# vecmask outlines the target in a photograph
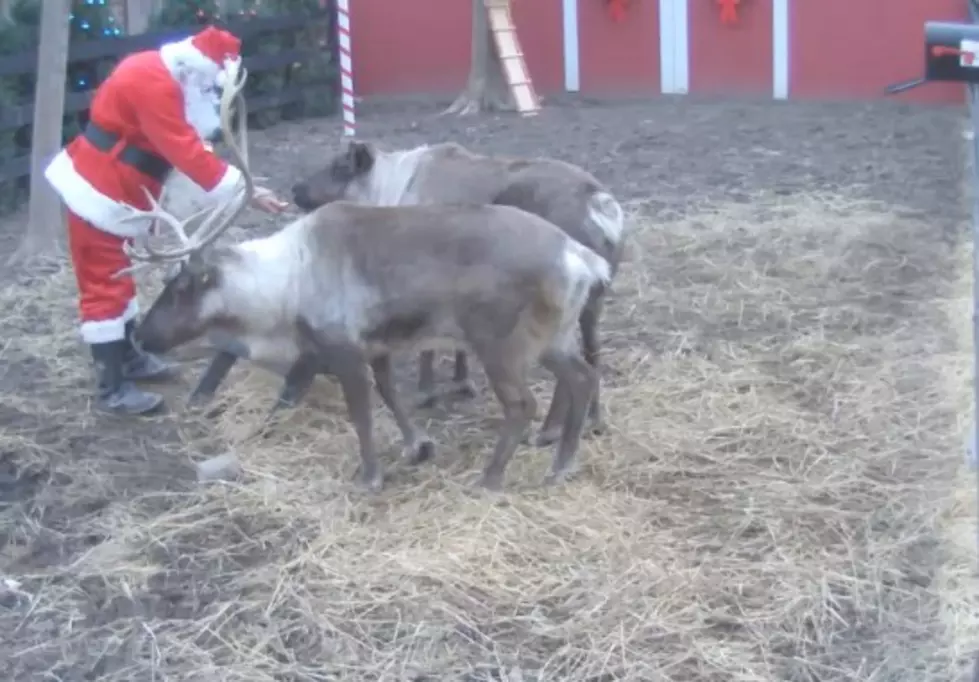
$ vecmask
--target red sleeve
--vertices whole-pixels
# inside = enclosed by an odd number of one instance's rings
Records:
[[[150,91],[145,105],[136,105],[137,115],[142,132],[159,154],[178,170],[207,192],[211,192],[224,180],[230,165],[211,151],[207,150],[197,133],[185,118],[182,94],[177,83],[169,78],[165,79],[151,79],[161,81],[146,89]]]

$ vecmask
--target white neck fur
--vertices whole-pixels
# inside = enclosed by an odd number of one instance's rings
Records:
[[[305,234],[305,215],[270,236],[246,241],[232,247],[241,259],[225,267],[222,273],[224,281],[220,289],[212,292],[204,302],[202,312],[206,318],[225,315],[241,320],[252,332],[273,331],[285,324],[293,324],[299,312],[303,270],[309,259]]]
[[[421,163],[429,152],[429,145],[422,145],[413,149],[401,151],[389,152],[378,151],[369,178],[369,195],[365,202],[380,206],[394,206],[417,203],[417,199],[411,191],[411,185],[416,176]]]

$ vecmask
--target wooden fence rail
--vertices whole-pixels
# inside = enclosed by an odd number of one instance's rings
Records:
[[[79,42],[70,46],[69,65],[105,60],[116,61],[133,52],[158,48],[165,43],[183,39],[200,30],[200,25],[175,29],[168,29],[111,39]],[[241,20],[230,19],[225,25],[247,44],[270,34],[296,33],[322,21],[325,33],[329,33],[331,16],[325,11],[309,15],[266,17],[251,17]],[[317,43],[312,46],[281,50],[273,54],[245,56],[242,62],[251,74],[285,71],[295,64],[307,65],[327,47]],[[248,105],[250,116],[264,110],[279,109],[303,102],[307,85],[286,83],[283,87],[270,92],[249,96]],[[10,134],[33,124],[34,103],[0,105],[0,134]],[[0,57],[0,78],[15,78],[35,73],[37,66],[37,48]],[[25,150],[24,155],[0,161],[0,187],[30,176],[30,150]],[[64,115],[81,114],[89,108],[94,89],[87,91],[66,93]],[[11,208],[9,192],[1,192],[0,211]],[[332,89],[336,86],[335,74],[323,74],[322,82]]]

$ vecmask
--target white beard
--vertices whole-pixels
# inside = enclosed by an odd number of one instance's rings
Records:
[[[203,140],[211,139],[220,132],[220,120],[218,111],[219,103],[219,94],[216,88],[191,81],[187,81],[182,84],[185,106],[185,115],[188,122]]]

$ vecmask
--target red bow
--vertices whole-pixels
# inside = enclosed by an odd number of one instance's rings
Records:
[[[716,0],[721,9],[721,13],[720,18],[722,23],[727,24],[732,24],[738,21],[737,8],[741,0]]]
[[[609,13],[613,21],[619,22],[625,19],[628,0],[606,0]]]

